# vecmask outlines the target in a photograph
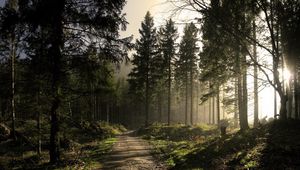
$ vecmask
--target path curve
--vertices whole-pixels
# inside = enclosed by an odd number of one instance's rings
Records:
[[[105,158],[103,170],[165,170],[167,169],[163,164],[156,161],[154,157],[152,156],[151,151],[152,148],[147,141],[144,140],[139,137],[134,136],[132,131],[127,133],[117,136],[117,141],[114,145],[111,153]]]

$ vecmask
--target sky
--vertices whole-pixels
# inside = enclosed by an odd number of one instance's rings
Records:
[[[127,37],[128,36],[133,35],[135,39],[139,38],[139,33],[138,31],[141,26],[141,23],[144,19],[144,17],[147,11],[149,11],[154,19],[155,26],[158,27],[162,25],[164,25],[165,21],[169,19],[172,15],[173,20],[177,22],[178,32],[181,33],[183,29],[184,24],[181,23],[186,22],[188,22],[197,17],[198,13],[193,12],[195,13],[192,14],[188,11],[184,11],[180,13],[176,13],[176,15],[174,15],[174,11],[175,6],[168,2],[165,2],[168,0],[127,0],[127,4],[123,10],[124,13],[126,13],[126,18],[129,23],[127,26],[127,30],[125,32],[121,32],[121,36],[123,37]]]
[[[126,18],[129,23],[127,26],[127,30],[126,31],[121,33],[121,35],[125,37],[127,36],[134,35],[135,38],[137,38],[139,33],[138,32],[139,27],[140,29],[141,22],[142,22],[147,11],[151,11],[150,12],[152,15],[156,13],[157,11],[158,5],[160,0],[128,0],[123,12],[126,13]]]
[[[2,7],[4,4],[5,0],[0,0],[0,6]]]

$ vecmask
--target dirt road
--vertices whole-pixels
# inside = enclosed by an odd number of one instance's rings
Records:
[[[118,140],[113,147],[113,149],[111,153],[106,157],[104,164],[104,170],[165,170],[166,168],[160,163],[155,160],[151,154],[151,146],[144,140],[138,137],[134,137],[133,132],[132,132],[117,136]]]

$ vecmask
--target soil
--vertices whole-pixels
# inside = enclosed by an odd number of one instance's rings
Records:
[[[147,141],[144,140],[139,137],[136,137],[132,131],[121,135],[117,137],[117,141],[114,145],[111,153],[105,157],[103,170],[113,170],[111,169],[120,170],[166,170],[167,168],[160,162],[153,157],[153,153],[151,152],[152,148]]]

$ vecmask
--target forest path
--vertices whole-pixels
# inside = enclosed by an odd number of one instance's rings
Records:
[[[103,169],[106,170],[163,170],[168,169],[161,163],[157,162],[153,156],[152,157],[151,150],[152,148],[147,141],[135,136],[133,131],[129,132],[121,135],[117,137],[117,141],[114,145],[111,153],[106,157],[104,161],[104,165]]]

